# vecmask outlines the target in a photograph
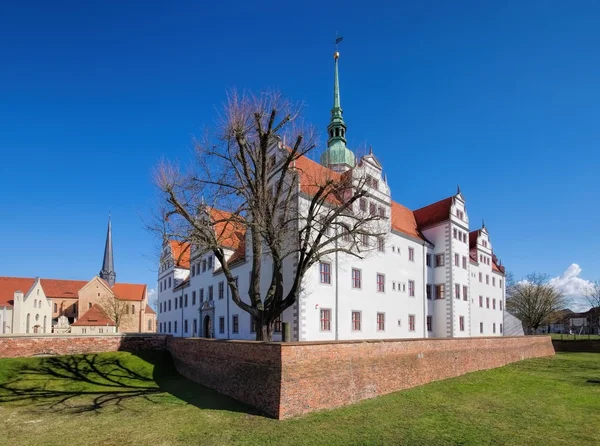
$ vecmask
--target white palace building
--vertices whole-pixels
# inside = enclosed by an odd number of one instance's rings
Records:
[[[298,199],[308,203],[310,185],[301,178],[311,172],[315,175],[365,177],[369,179],[369,195],[359,201],[360,208],[386,217],[388,236],[377,243],[377,248],[361,259],[341,252],[313,266],[304,279],[298,301],[284,312],[275,326],[274,340],[281,340],[281,321],[290,323],[291,340],[299,341],[448,337],[503,336],[505,293],[505,271],[494,254],[486,225],[471,231],[465,199],[459,189],[454,195],[414,211],[394,201],[379,161],[371,152],[358,160],[346,146],[346,125],[343,120],[339,92],[337,52],[335,58],[334,105],[328,131],[328,148],[322,155],[320,164],[305,157],[297,160],[296,165],[300,174]],[[158,277],[158,331],[176,336],[250,340],[255,338],[251,316],[240,308],[231,300],[224,276],[212,253],[201,253],[185,242],[169,241],[163,244]],[[237,276],[240,290],[248,289],[251,268],[243,231],[227,230],[223,242],[232,270]]]

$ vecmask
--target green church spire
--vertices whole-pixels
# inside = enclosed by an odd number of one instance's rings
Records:
[[[354,167],[355,161],[354,155],[346,146],[346,125],[343,119],[343,113],[340,101],[339,78],[338,68],[339,52],[334,52],[334,84],[333,107],[331,110],[331,119],[327,129],[328,131],[328,140],[327,144],[328,148],[321,156],[321,164],[333,169],[334,170],[345,170]]]

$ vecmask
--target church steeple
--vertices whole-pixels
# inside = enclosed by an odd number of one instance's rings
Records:
[[[98,276],[103,279],[108,283],[110,287],[114,286],[116,279],[116,274],[114,270],[113,252],[112,241],[112,235],[110,215],[109,215],[107,235],[106,239],[104,255],[103,263],[102,268]]]
[[[346,125],[343,119],[343,113],[340,100],[339,75],[338,70],[339,52],[334,52],[334,82],[333,107],[331,110],[331,117],[330,122],[327,128],[328,132],[328,140],[327,144],[328,148],[321,156],[321,164],[338,171],[344,171],[354,167],[355,161],[355,156],[346,146]]]

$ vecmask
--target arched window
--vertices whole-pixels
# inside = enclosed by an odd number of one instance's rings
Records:
[[[336,128],[335,131],[336,138],[337,137],[339,136],[339,128]]]
[[[35,299],[34,302],[34,308],[37,308],[37,299]]]
[[[131,305],[131,308],[132,314],[135,314],[135,306],[133,305]]]
[[[30,314],[28,313],[26,317],[26,333],[30,333]]]
[[[43,325],[43,332],[46,333],[47,331],[47,316],[44,316]]]

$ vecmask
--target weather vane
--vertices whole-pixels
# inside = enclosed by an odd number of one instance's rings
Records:
[[[338,35],[336,31],[336,38],[334,44],[335,42],[335,49],[337,53],[338,51],[338,45],[343,39],[343,37]]]

